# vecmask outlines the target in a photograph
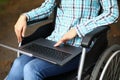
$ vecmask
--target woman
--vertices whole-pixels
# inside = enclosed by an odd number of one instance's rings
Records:
[[[39,7],[23,14],[21,15],[15,25],[15,32],[19,43],[20,42],[22,41],[22,36],[23,38],[27,27],[27,21],[31,21],[37,19],[41,19],[50,15],[54,9],[57,3],[58,5],[56,19],[55,28],[51,35],[47,37],[47,39],[58,42],[53,46],[56,47],[60,45],[60,44],[65,43],[78,47],[80,46],[80,43],[83,36],[88,33],[92,31],[94,28],[105,25],[108,25],[115,22],[118,18],[118,9],[117,0],[45,0],[45,2]],[[42,80],[47,77],[56,75],[73,70],[74,69],[78,68],[79,58],[78,56],[65,65],[61,67],[47,62],[37,58],[25,56],[26,55],[22,55],[14,61],[14,63],[8,75],[7,80]],[[102,8],[102,12],[100,14],[100,12]]]

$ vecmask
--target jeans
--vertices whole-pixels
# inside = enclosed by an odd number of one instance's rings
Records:
[[[10,71],[6,80],[42,80],[47,77],[53,76],[63,73],[73,70],[78,68],[79,63],[79,59],[80,57],[78,56],[73,59],[69,62],[63,66],[56,65],[40,59],[34,57],[30,57],[25,55],[21,55],[20,57],[16,58]]]

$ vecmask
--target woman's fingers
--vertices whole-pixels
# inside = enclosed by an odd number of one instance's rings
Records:
[[[21,15],[16,23],[14,29],[15,27],[15,33],[17,37],[18,41],[18,43],[22,41],[22,37],[24,37],[26,29],[27,23],[26,18],[27,18],[24,14],[22,15]]]
[[[74,29],[76,28],[71,28],[59,41],[53,46],[56,47],[62,44],[63,43],[64,43],[69,40],[74,38],[77,34],[76,30]]]
[[[63,43],[63,42],[64,41],[60,40],[53,46],[56,47]]]
[[[15,27],[15,33],[17,37],[18,41],[18,43],[22,41],[22,39],[21,36],[22,38],[21,34],[22,30],[19,30],[19,29]]]
[[[62,44],[63,43],[64,43],[69,39],[65,37],[62,38],[53,46],[56,47]]]

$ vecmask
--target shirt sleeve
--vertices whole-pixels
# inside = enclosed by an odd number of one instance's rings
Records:
[[[117,21],[119,14],[117,0],[100,0],[100,2],[102,6],[103,12],[98,16],[92,19],[90,19],[84,23],[80,24],[78,24],[75,28],[79,36],[79,37],[84,36],[88,33],[92,31],[94,28],[105,25],[108,25]]]
[[[55,0],[45,0],[44,4],[43,2],[41,6],[28,12],[24,13],[27,17],[28,19],[28,21],[36,20],[37,19],[41,19],[46,17],[50,15],[54,9],[55,5]]]

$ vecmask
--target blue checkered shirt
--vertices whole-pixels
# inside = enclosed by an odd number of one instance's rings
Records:
[[[60,40],[63,35],[72,28],[76,28],[75,29],[78,35],[74,38],[66,42],[69,44],[75,46],[80,46],[81,41],[83,36],[84,36],[88,33],[92,31],[94,28],[105,25],[108,25],[117,21],[119,15],[118,10],[117,0],[62,0],[61,3],[61,8],[57,8],[57,12],[56,19],[55,28],[51,35],[48,37],[47,38],[47,39],[52,40],[58,42],[56,41]],[[55,0],[45,0],[45,2],[39,7],[30,11],[25,13],[27,15],[28,19],[28,21],[31,21],[36,19],[40,19],[44,18],[48,16],[53,12],[55,5]],[[102,9],[101,15],[100,13],[99,13],[101,9]]]

